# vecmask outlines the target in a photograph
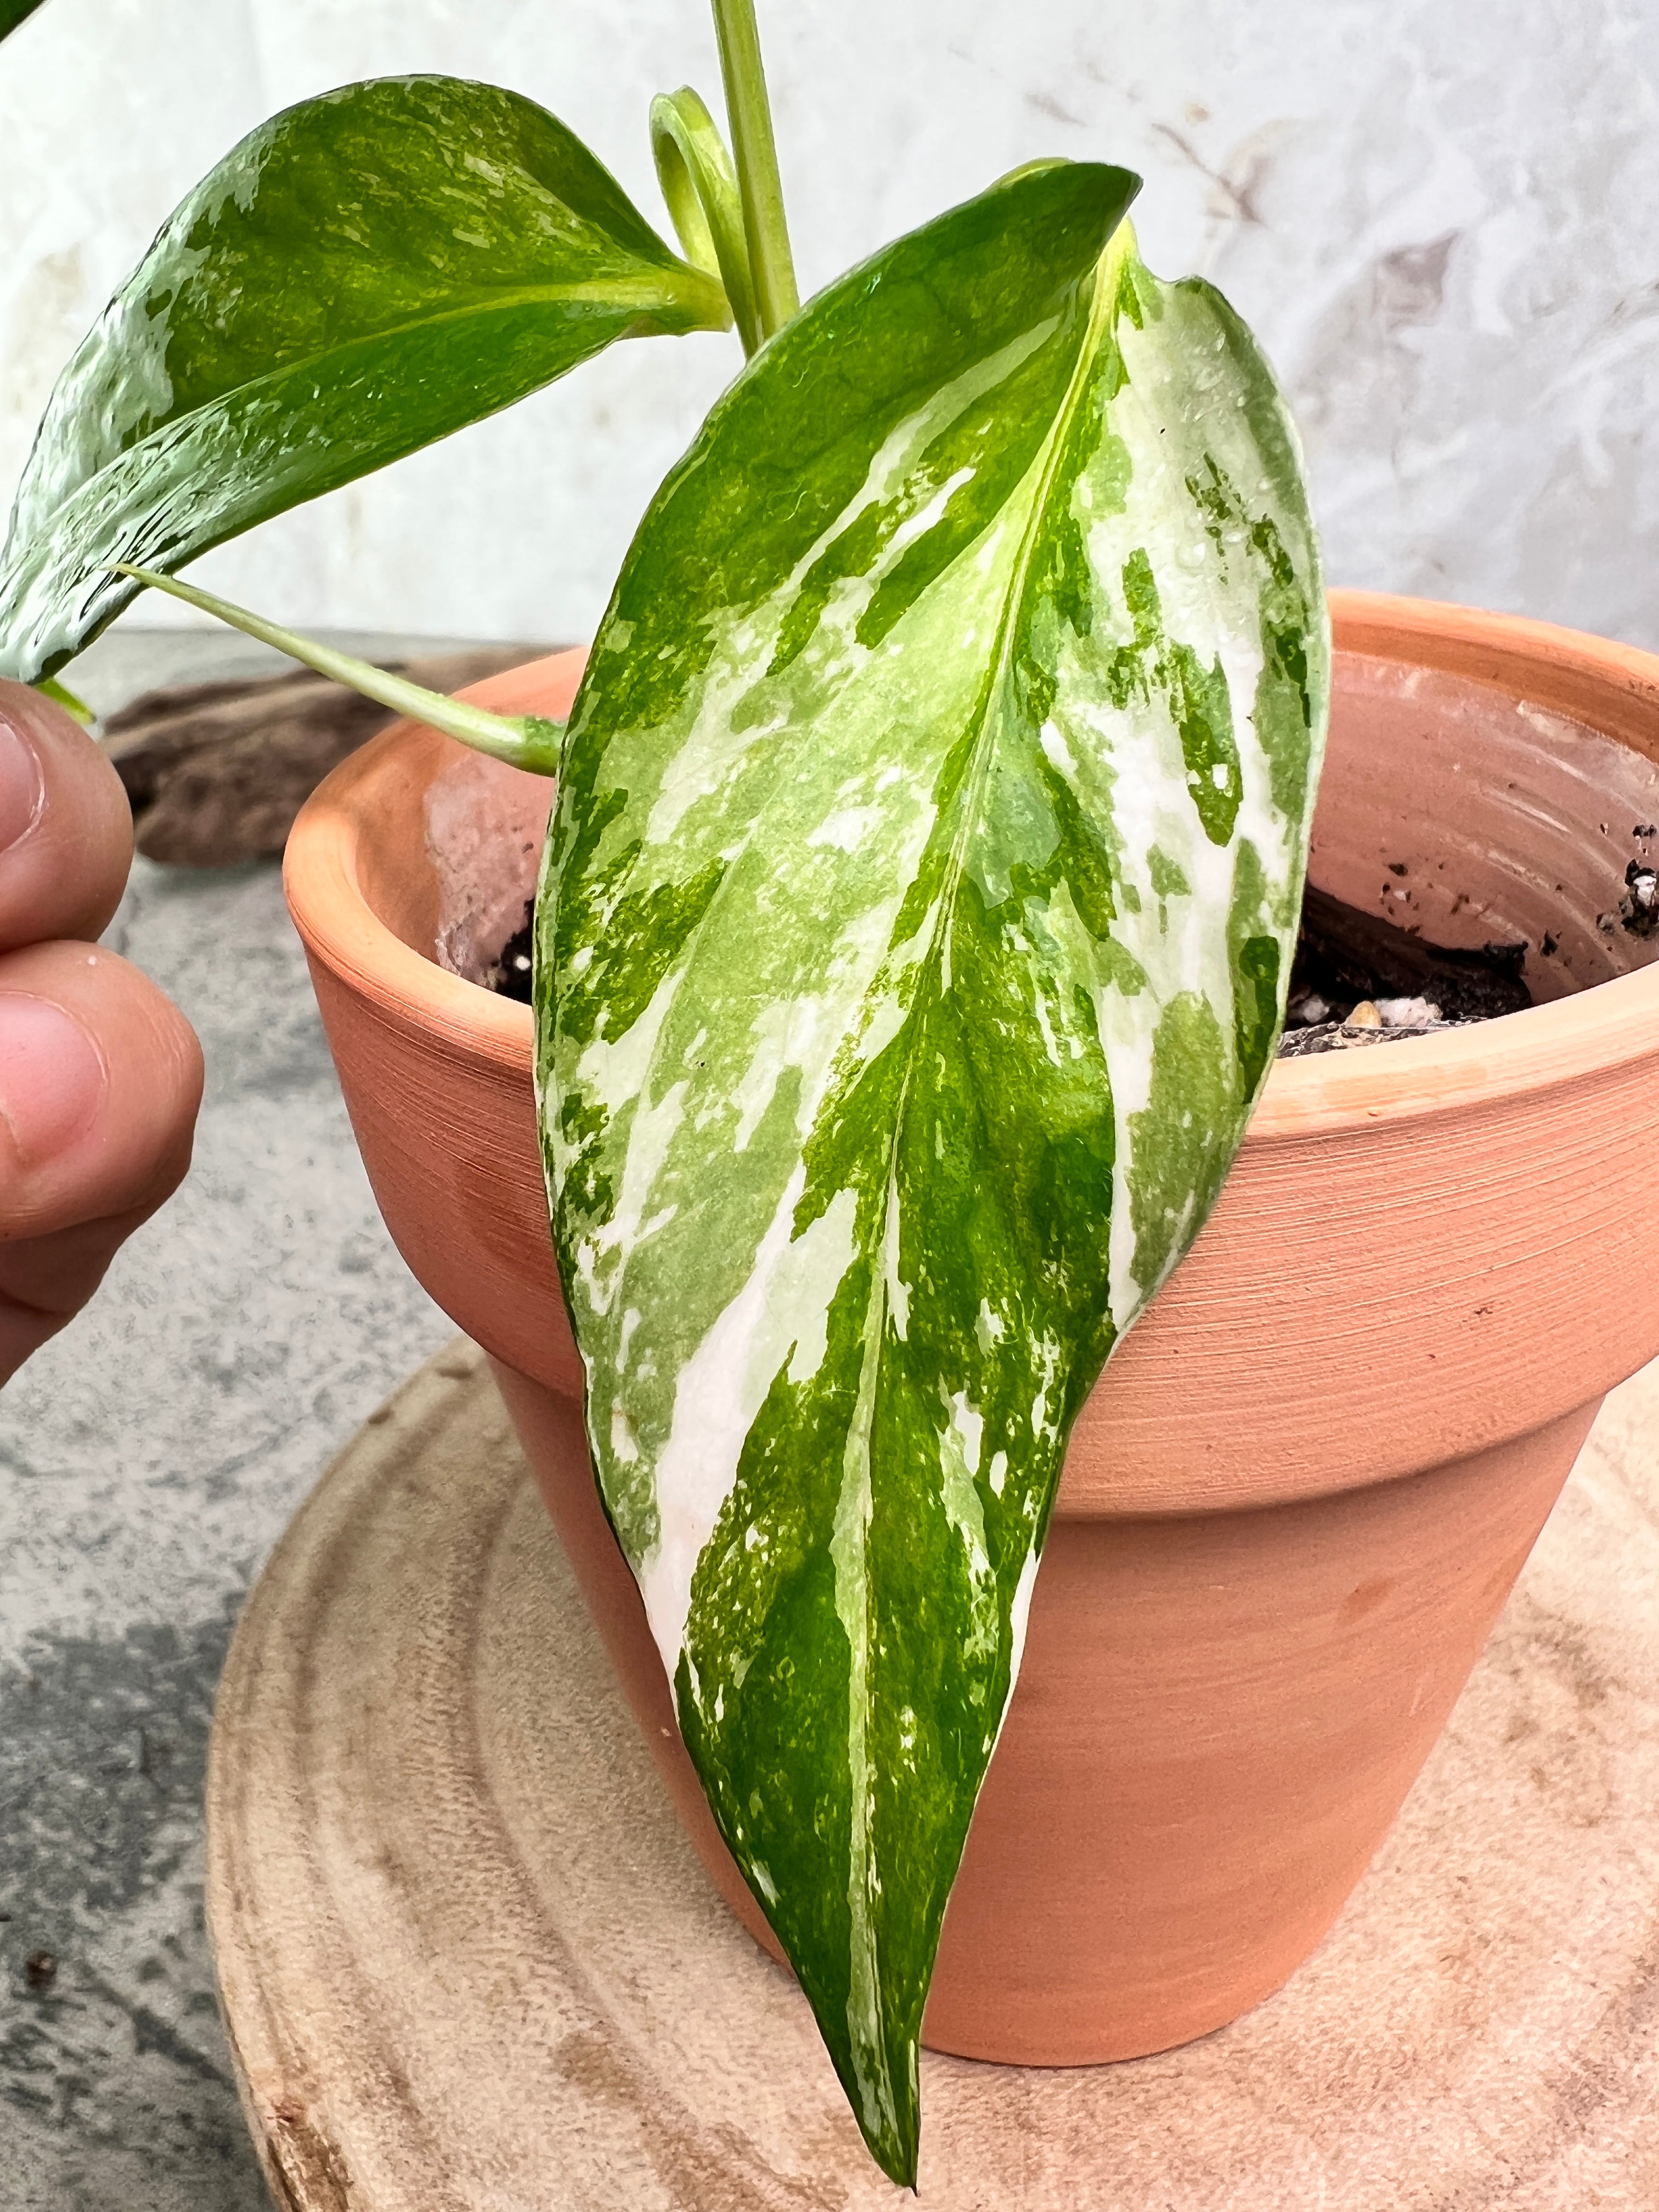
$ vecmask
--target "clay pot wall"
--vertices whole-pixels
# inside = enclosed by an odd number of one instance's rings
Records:
[[[1322,887],[1449,945],[1526,939],[1534,1008],[1476,1028],[1276,1065],[1221,1200],[1184,1263],[1109,1367],[1079,1419],[1032,1605],[1022,1675],[982,1795],[946,1920],[925,2035],[933,2047],[1010,2062],[1066,2064],[1149,2052],[1214,2028],[1277,1987],[1328,1929],[1406,1796],[1561,1487],[1605,1391],[1659,1353],[1659,1271],[1652,1264],[1652,1163],[1659,1155],[1659,966],[1616,915],[1628,860],[1659,848],[1659,659],[1546,626],[1421,603],[1335,594],[1336,696],[1310,875]],[[550,787],[402,724],[341,766],[311,800],[289,843],[288,889],[364,1159],[392,1235],[430,1293],[489,1353],[524,1445],[679,1811],[714,1881],[762,1942],[770,1939],[705,1809],[635,1586],[599,1511],[580,1432],[580,1373],[552,1261],[530,1087],[531,1015],[471,981],[517,921],[532,881]],[[567,654],[489,680],[469,695],[501,710],[563,714],[581,664]]]

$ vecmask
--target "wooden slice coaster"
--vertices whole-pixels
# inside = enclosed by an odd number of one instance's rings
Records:
[[[223,1677],[209,1781],[209,1914],[246,2104],[279,2205],[300,2212],[848,2212],[901,2201],[866,2158],[799,1993],[726,1914],[680,1836],[476,1351],[459,1344],[425,1367],[356,1438],[300,1513],[250,1599]],[[1441,1744],[1381,1856],[1334,1935],[1281,1995],[1205,2042],[1136,2063],[1052,2073],[997,2069],[924,2054],[921,2200],[940,2212],[1570,2212],[1659,2203],[1659,1367],[1614,1395]]]

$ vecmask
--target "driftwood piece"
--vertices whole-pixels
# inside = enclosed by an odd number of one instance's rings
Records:
[[[223,1675],[209,1773],[208,1911],[244,2100],[279,2206],[304,2212],[889,2212],[906,2202],[867,2160],[799,1992],[726,1913],[678,1829],[476,1351],[462,1343],[433,1360],[356,1437],[297,1516],[249,1600]],[[1443,1737],[1376,1862],[1330,1938],[1276,1998],[1200,2043],[1131,2064],[1048,2072],[1007,2069],[923,2054],[922,2212],[1649,2212],[1659,2200],[1659,2136],[1653,2127],[1659,1948],[1659,1365],[1613,1395]]]
[[[106,720],[104,747],[120,775],[133,810],[137,849],[150,860],[184,866],[222,866],[282,852],[295,817],[313,789],[337,763],[394,719],[386,709],[307,669],[264,679],[218,682],[151,690]],[[426,688],[447,694],[550,649],[528,644],[507,644],[384,665]]]

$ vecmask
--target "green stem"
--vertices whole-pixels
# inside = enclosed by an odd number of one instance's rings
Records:
[[[720,279],[747,356],[751,356],[760,343],[742,204],[732,160],[703,100],[689,87],[672,94],[657,95],[650,108],[650,131],[653,157],[664,197],[688,259],[697,268]]]
[[[307,638],[202,589],[137,566],[116,563],[115,571],[192,605],[396,712],[437,730],[479,751],[534,774],[557,774],[563,726],[543,717],[500,717],[471,703],[437,694],[353,656]]]
[[[794,314],[799,304],[787,226],[770,109],[766,88],[753,0],[712,0],[761,339],[770,337]]]
[[[90,727],[97,718],[91,708],[73,692],[55,678],[37,678],[32,688],[63,708],[84,726]]]

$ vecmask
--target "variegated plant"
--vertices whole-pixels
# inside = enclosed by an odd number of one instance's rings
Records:
[[[919,2034],[945,1905],[1011,1692],[1069,1427],[1106,1358],[1191,1241],[1224,1177],[1275,1045],[1297,922],[1329,659],[1319,569],[1291,424],[1249,334],[1210,287],[1152,277],[1123,218],[1137,180],[1091,163],[1038,164],[882,251],[797,311],[748,6],[718,0],[737,172],[695,94],[658,104],[659,157],[690,262],[676,261],[560,125],[484,87],[363,87],[278,119],[199,188],[64,378],[21,499],[0,598],[9,664],[34,677],[79,647],[129,589],[246,522],[417,442],[404,421],[380,422],[362,362],[390,362],[421,398],[420,437],[471,417],[630,327],[735,319],[752,354],[641,525],[563,735],[420,699],[427,720],[561,775],[537,903],[537,1079],[556,1251],[587,1378],[588,1436],[605,1505],[642,1592],[690,1750],[733,1856],[793,1963],[867,2142],[890,2175],[915,2179]],[[440,315],[439,363],[509,324],[516,349],[492,382],[434,386],[413,321],[380,313],[374,276],[404,231],[385,181],[422,174],[453,204],[474,193],[499,265],[532,210],[541,292],[497,264],[467,292],[431,224],[383,291]],[[331,335],[302,311],[303,375],[282,357],[250,380],[253,312],[315,253],[285,208],[315,204],[319,177],[381,258],[351,290],[325,399],[305,397]],[[492,119],[493,170],[463,155],[463,114]],[[416,135],[378,155],[362,118],[397,113]],[[395,705],[412,703],[389,679],[346,670]],[[235,613],[322,665],[335,657]],[[294,455],[315,429],[313,478]]]

